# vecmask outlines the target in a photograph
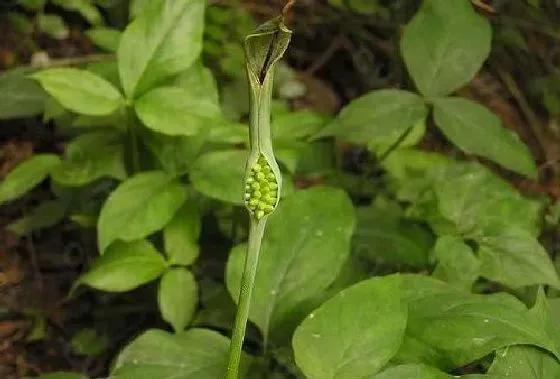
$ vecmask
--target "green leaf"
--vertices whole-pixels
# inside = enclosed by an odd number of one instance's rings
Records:
[[[437,280],[421,275],[403,275],[403,285],[404,297],[408,302],[408,320],[405,341],[397,360],[415,361],[435,365],[446,370],[463,366],[487,355],[493,351],[507,346],[520,344],[535,345],[558,355],[557,347],[542,321],[526,308],[524,304],[510,295],[504,293],[489,295],[473,295],[455,288]]]
[[[405,364],[402,365],[391,367],[376,375],[374,375],[372,379],[450,379],[457,378],[459,377],[449,375],[433,367],[422,364]]]
[[[355,226],[355,218],[352,205],[347,195],[339,189],[315,187],[316,188],[294,193],[280,203],[273,216],[269,218],[261,249],[261,255],[258,265],[249,317],[260,329],[267,338],[287,340],[295,326],[309,311],[310,300],[327,289],[336,278],[349,254],[351,236]],[[233,299],[238,298],[246,249],[246,245],[238,245],[231,251],[227,266],[227,287]]]
[[[428,110],[421,97],[410,92],[393,89],[388,89],[371,92],[354,100],[343,109],[337,118],[320,132],[317,136],[338,136],[346,141],[363,145],[372,143],[381,138],[386,142],[395,142],[413,125],[427,116]]]
[[[140,134],[142,141],[153,155],[159,166],[171,175],[180,176],[188,172],[203,146],[205,141],[205,137],[204,133],[189,137],[179,136],[170,136],[154,132],[149,129],[143,128]]]
[[[454,236],[440,236],[436,242],[433,253],[435,259],[438,263],[432,275],[434,277],[466,290],[470,292],[472,286],[479,276],[481,263],[475,255],[471,247],[465,244],[461,238]]]
[[[165,250],[169,263],[175,265],[191,265],[198,257],[200,248],[198,243],[201,226],[201,214],[194,199],[188,199],[181,208],[177,212],[173,218],[165,227],[163,231]]]
[[[159,87],[147,93],[135,102],[135,110],[139,117],[146,126],[154,131],[168,135],[177,136],[191,136],[196,134],[201,130],[211,128],[213,124],[221,120],[221,111],[217,103],[212,100],[180,87]]]
[[[94,356],[99,354],[108,348],[109,344],[109,340],[107,336],[99,333],[94,329],[85,328],[76,333],[72,338],[71,343],[73,351],[77,354]]]
[[[148,330],[128,345],[118,357],[115,368],[110,378],[127,379],[215,379],[223,377],[226,369],[229,344],[229,340],[217,332],[205,329],[191,329],[179,335],[174,335],[158,330]],[[240,371],[242,377],[246,374],[248,367],[248,356],[244,354]]]
[[[353,250],[360,256],[365,257],[378,263],[402,264],[422,268],[426,267],[428,263],[428,256],[433,243],[433,238],[427,230],[412,222],[405,220],[403,211],[398,204],[384,201],[378,198],[373,204],[367,207],[357,207],[357,214],[358,222],[356,231],[353,237]]]
[[[442,96],[452,93],[471,80],[479,70],[490,53],[491,43],[491,29],[488,21],[474,11],[470,2],[461,0],[426,0],[418,12],[405,28],[401,41],[401,51],[409,72],[421,93],[427,97]]]
[[[249,128],[247,124],[239,123],[224,122],[212,126],[209,131],[208,140],[216,143],[237,144],[248,146],[249,142]]]
[[[124,160],[124,148],[119,132],[103,130],[84,134],[76,138],[66,146],[65,153],[65,157],[61,164],[53,173],[53,179],[57,182],[63,185],[72,187],[77,186],[82,186],[103,177],[110,177],[119,180],[124,180],[127,175]]]
[[[52,227],[64,219],[69,207],[69,203],[65,200],[58,199],[56,200],[48,200],[43,202],[23,217],[10,224],[5,228],[18,236],[22,236],[28,233],[38,230]]]
[[[492,234],[503,226],[512,227],[522,229],[536,237],[540,232],[540,223],[542,206],[539,201],[523,197],[511,184],[503,180],[486,168],[476,163],[468,163],[456,162],[449,160],[445,165],[435,169],[431,175],[435,178],[433,187],[438,201],[438,211],[446,219],[452,222],[463,235],[474,239],[487,234]],[[518,217],[521,213],[525,217]]]
[[[496,355],[491,367],[488,371],[489,374],[494,374],[507,378],[540,379],[560,379],[560,364],[557,358],[547,352],[532,346],[510,346],[499,351]]]
[[[433,367],[428,366],[424,364],[404,364],[402,365],[390,367],[382,372],[372,377],[372,379],[453,379],[457,378],[468,379],[504,379],[501,375],[482,375],[477,374],[460,376],[449,375]]]
[[[560,290],[560,280],[552,262],[546,251],[540,244],[536,238],[525,231],[514,227],[504,226],[502,230],[498,231],[494,234],[490,234],[477,240],[479,244],[479,253],[481,264],[481,274],[487,278],[504,284],[512,288],[518,288],[524,286],[538,284],[549,284]]]
[[[459,98],[439,98],[434,103],[434,115],[436,124],[451,141],[466,153],[478,155],[488,158],[504,167],[532,178],[536,177],[536,166],[528,148],[513,131],[506,129],[498,117],[485,107],[470,100]]]
[[[293,140],[300,139],[314,135],[320,131],[328,120],[329,118],[309,110],[301,110],[303,111],[289,112],[273,117],[273,121],[271,127],[271,132],[275,140]]]
[[[195,94],[197,99],[203,99],[219,107],[219,94],[216,81],[211,71],[202,65],[199,61],[191,66],[186,70],[179,74],[174,82],[174,85],[188,90],[191,94]]]
[[[140,173],[128,179],[113,191],[103,206],[98,222],[98,243],[100,252],[103,253],[112,242],[118,239],[130,241],[145,237],[154,232],[163,228],[173,217],[178,209],[182,206],[186,199],[185,188],[176,180],[164,172],[156,171]]]
[[[190,271],[185,268],[179,267],[171,268],[162,276],[158,292],[158,302],[161,313],[164,320],[171,324],[176,333],[181,333],[192,320],[198,301],[198,290],[196,280]]]
[[[406,326],[407,314],[406,306],[400,295],[400,277],[375,278],[361,282],[341,292],[314,311],[297,327],[293,339],[293,346],[297,364],[309,379],[332,379],[336,378],[355,379],[366,378],[380,370],[397,352],[402,342]]]
[[[143,9],[141,14],[128,26],[122,36],[117,54],[121,81],[124,91],[128,98],[132,98],[142,94],[153,88],[163,80],[181,72],[189,67],[198,59],[202,46],[205,0],[155,0],[149,2]]]
[[[109,82],[116,88],[121,89],[117,63],[115,59],[108,59],[110,60],[95,61],[88,63],[85,67],[87,70],[92,72],[103,78]],[[114,126],[123,128],[122,122],[122,118],[119,117],[119,123]],[[120,116],[118,113],[117,111],[117,115]],[[114,114],[110,116],[114,116]]]
[[[33,80],[17,72],[10,72],[0,75],[0,93],[2,97],[2,101],[0,101],[0,120],[5,119],[34,116],[43,112],[44,104],[47,96],[44,90]]]
[[[92,4],[90,0],[52,0],[54,4],[55,4],[69,11],[73,11],[78,13],[88,21],[89,23],[94,25],[102,23],[103,20],[100,11]]]
[[[93,29],[91,29],[85,32],[86,36],[97,46],[106,51],[114,53],[118,50],[118,48],[121,36],[121,32],[117,29],[110,28],[106,27],[100,27]]]
[[[53,68],[33,74],[32,77],[38,80],[48,93],[58,101],[66,108],[80,114],[95,116],[109,115],[124,103],[120,93],[113,85],[102,78],[88,71],[70,68]]]
[[[64,20],[61,16],[53,14],[39,14],[37,17],[38,28],[41,32],[46,34],[54,39],[61,40],[68,39],[70,32]]]
[[[19,165],[9,173],[0,185],[0,204],[19,198],[44,180],[60,163],[60,159],[57,155],[51,154],[36,154]]]
[[[79,279],[79,284],[85,284],[96,289],[111,292],[126,292],[152,281],[159,277],[164,271],[166,267],[165,261],[160,253],[156,250],[152,244],[144,240],[139,240],[131,242],[124,242],[118,241],[110,246],[103,256],[98,257],[88,272]]]
[[[35,11],[45,6],[46,0],[17,0],[17,4],[20,5],[29,10]]]
[[[240,150],[231,150],[227,151],[220,151],[207,153],[198,158],[193,164],[191,171],[191,179],[194,188],[201,193],[209,197],[235,204],[242,204],[244,191],[242,178],[244,177],[247,158],[247,152]]]
[[[147,4],[153,0],[131,0],[130,2],[129,11],[130,17],[131,19],[136,17],[140,14],[141,14]]]

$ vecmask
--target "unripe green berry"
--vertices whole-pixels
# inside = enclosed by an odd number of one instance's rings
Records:
[[[257,163],[252,167],[246,180],[245,203],[251,215],[259,219],[272,212],[275,208],[277,200],[278,188],[276,177],[265,157],[262,154],[258,159]]]

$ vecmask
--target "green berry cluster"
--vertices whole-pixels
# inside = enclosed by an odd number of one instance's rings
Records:
[[[274,210],[277,200],[278,186],[276,178],[269,164],[262,154],[252,168],[246,181],[245,192],[245,203],[251,214],[258,219],[260,219]]]

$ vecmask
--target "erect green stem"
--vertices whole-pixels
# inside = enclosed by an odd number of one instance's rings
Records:
[[[258,263],[261,242],[264,233],[267,217],[258,220],[251,218],[250,225],[248,246],[243,275],[242,274],[241,286],[236,317],[233,332],[229,354],[226,379],[238,379],[242,347],[245,334],[247,321],[249,313],[252,292],[254,284]]]

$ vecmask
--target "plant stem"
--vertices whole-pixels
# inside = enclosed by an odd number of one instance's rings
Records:
[[[134,112],[131,108],[127,108],[125,112],[126,112],[126,116],[127,122],[126,124],[128,133],[130,140],[130,153],[132,169],[133,173],[137,173],[140,171],[139,152],[138,147],[137,124],[137,120]]]
[[[254,285],[257,268],[261,242],[263,236],[267,217],[257,220],[251,217],[249,235],[247,254],[245,260],[244,270],[241,281],[241,285],[237,311],[230,348],[228,362],[226,379],[238,379],[240,362],[242,349],[250,307],[252,291]]]

